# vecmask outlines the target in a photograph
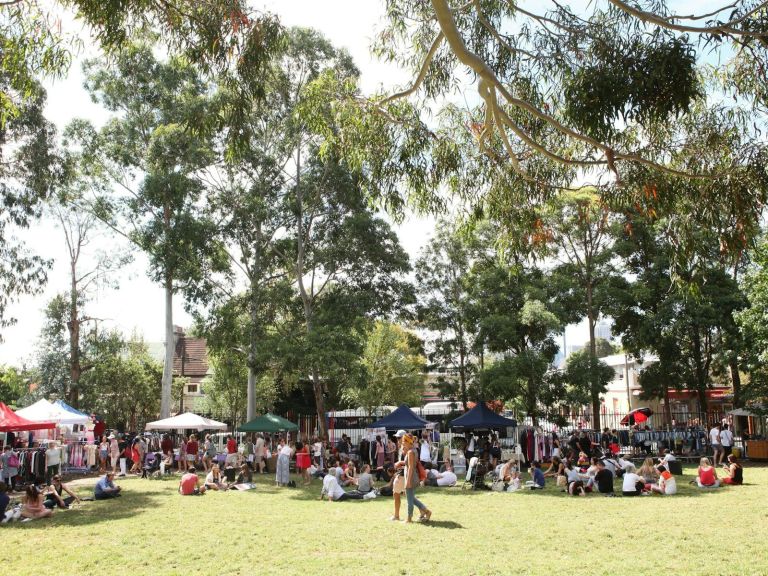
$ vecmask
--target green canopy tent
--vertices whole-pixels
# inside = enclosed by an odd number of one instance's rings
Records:
[[[267,413],[252,420],[244,424],[237,429],[238,432],[260,432],[275,433],[287,431],[295,431],[299,429],[298,425],[293,423],[282,417]]]

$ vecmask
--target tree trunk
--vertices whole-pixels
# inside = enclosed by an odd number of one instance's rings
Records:
[[[731,376],[733,392],[733,402],[734,408],[739,408],[743,407],[743,402],[741,396],[741,383],[737,357],[732,357],[729,362],[729,367]]]
[[[296,183],[297,239],[297,252],[295,272],[300,295],[304,309],[306,334],[309,339],[313,329],[313,295],[308,292],[304,282],[306,247],[304,232],[303,192],[301,186],[301,140],[298,141],[296,153]],[[318,420],[319,431],[322,438],[329,440],[325,416],[325,406],[324,389],[317,366],[313,365],[311,369],[311,378]]]
[[[80,326],[78,302],[78,296],[77,275],[76,270],[77,258],[72,258],[71,263],[70,317],[68,324],[70,345],[70,389],[67,399],[71,406],[75,408],[79,408],[79,382],[82,371],[80,359],[80,348],[79,344],[80,334]]]
[[[538,419],[536,386],[533,378],[531,376],[528,380],[526,399],[526,409],[529,417],[531,417],[533,426],[538,425]]]
[[[172,311],[173,298],[172,283],[172,279],[167,274],[165,282],[165,354],[162,379],[161,396],[161,402],[160,419],[167,418],[170,416],[172,382],[173,378],[173,364],[175,345],[175,338]]]
[[[259,222],[256,228],[257,237],[254,247],[254,263],[251,272],[250,317],[251,324],[250,329],[248,353],[248,373],[246,407],[246,421],[248,422],[256,417],[256,394],[255,390],[257,377],[256,368],[256,359],[258,350],[259,322],[259,285],[261,273],[261,223]]]
[[[692,326],[692,341],[694,350],[694,354],[696,386],[697,393],[699,398],[700,410],[702,413],[706,414],[708,406],[706,394],[706,376],[704,368],[702,365],[702,347],[700,335],[697,326]]]
[[[466,348],[464,342],[463,332],[460,328],[459,333],[459,365],[460,387],[460,392],[462,405],[465,412],[467,409],[467,404],[468,400],[467,391],[466,357]]]
[[[601,416],[600,411],[601,407],[600,396],[598,388],[597,375],[597,363],[596,346],[595,329],[597,320],[596,315],[593,309],[593,296],[592,291],[591,280],[588,276],[587,283],[587,301],[590,359],[590,393],[592,409],[592,427],[596,430],[600,430],[601,422]]]

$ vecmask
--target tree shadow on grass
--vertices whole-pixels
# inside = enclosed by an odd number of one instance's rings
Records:
[[[9,528],[16,528],[37,530],[44,529],[54,526],[82,526],[107,522],[133,517],[148,509],[156,508],[162,500],[168,498],[168,494],[150,494],[131,490],[114,499],[94,501],[85,501],[69,510],[56,509],[52,518],[35,520],[27,522],[16,521],[5,525]]]

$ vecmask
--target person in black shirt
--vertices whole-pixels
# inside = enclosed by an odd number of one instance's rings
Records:
[[[612,472],[606,468],[602,459],[597,462],[597,468],[598,470],[595,476],[595,481],[599,493],[604,494],[614,494],[614,477]]]
[[[591,457],[592,451],[592,445],[591,441],[586,432],[582,431],[578,443],[579,449],[586,454],[587,458]]]

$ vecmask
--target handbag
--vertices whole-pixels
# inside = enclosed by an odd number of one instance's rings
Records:
[[[19,459],[18,455],[14,452],[11,452],[11,453],[8,459],[8,466],[12,468],[17,468],[19,465]]]
[[[421,462],[422,461],[417,461],[417,466],[419,481],[421,482],[425,481],[427,477],[427,473]]]

